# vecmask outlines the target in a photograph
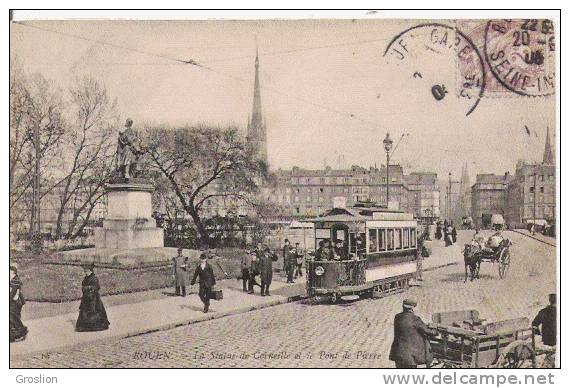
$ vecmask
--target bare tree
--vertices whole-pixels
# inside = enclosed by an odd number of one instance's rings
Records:
[[[58,203],[55,238],[62,238],[72,239],[81,234],[90,219],[92,212],[105,194],[105,184],[109,179],[113,169],[113,146],[114,142],[113,129],[118,123],[118,118],[116,102],[110,98],[104,86],[91,77],[84,77],[75,84],[69,91],[70,101],[70,115],[68,128],[64,135],[60,163],[59,176],[54,181],[54,191]]]
[[[9,158],[10,206],[10,227],[20,229],[25,224],[29,225],[27,229],[31,230],[32,182],[34,174],[35,147],[33,134],[36,126],[40,132],[39,145],[41,187],[40,196],[45,196],[49,191],[48,183],[53,160],[57,154],[57,147],[64,132],[63,103],[61,96],[61,91],[39,74],[34,74],[28,77],[17,59],[11,60],[9,93],[10,99],[10,135]]]
[[[243,137],[236,127],[221,128],[217,127],[197,126],[193,127],[171,129],[165,128],[155,128],[147,130],[146,137],[151,166],[161,172],[167,179],[181,206],[194,222],[202,242],[210,246],[213,242],[208,233],[203,220],[203,207],[210,201],[224,200],[255,207],[257,190],[260,182],[264,179],[267,169],[263,163],[257,160],[253,151],[247,147]]]

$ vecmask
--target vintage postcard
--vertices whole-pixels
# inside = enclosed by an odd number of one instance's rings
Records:
[[[536,11],[537,18],[515,18],[506,10],[500,18],[417,18],[384,18],[381,11],[361,12],[361,17],[265,18],[201,18],[133,20],[125,10],[122,18],[90,19],[19,18],[15,11],[10,22],[10,80],[9,84],[10,368],[558,368],[559,204],[558,40],[559,20]],[[43,371],[39,382],[49,383],[52,375]]]

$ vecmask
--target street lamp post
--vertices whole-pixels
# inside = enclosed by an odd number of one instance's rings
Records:
[[[390,152],[392,148],[393,142],[393,141],[390,137],[389,133],[387,133],[385,138],[383,142],[384,149],[386,153],[386,161],[387,159],[386,166],[386,206],[388,209],[389,203],[389,162]]]
[[[537,189],[536,185],[537,181],[537,170],[535,165],[534,172],[534,181],[533,183],[534,187],[533,192],[534,190],[533,197],[533,219],[532,232],[533,236],[535,234],[536,224],[536,207]]]
[[[452,201],[451,197],[452,189],[451,187],[452,183],[451,179],[452,175],[450,171],[448,175],[449,177],[448,196],[448,212],[447,217],[451,222],[452,214],[451,207]]]

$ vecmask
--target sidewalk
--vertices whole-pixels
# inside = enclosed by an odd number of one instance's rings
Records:
[[[69,350],[73,348],[142,334],[150,332],[170,329],[175,327],[236,314],[289,302],[306,294],[304,277],[292,285],[285,283],[286,278],[279,273],[274,273],[270,297],[261,297],[257,286],[255,296],[243,292],[241,281],[234,279],[218,281],[219,287],[223,289],[224,299],[220,301],[212,301],[209,313],[203,314],[203,306],[197,295],[197,287],[189,289],[190,295],[183,297],[172,296],[172,289],[163,289],[120,295],[102,297],[111,326],[107,331],[76,333],[74,329],[78,314],[79,301],[69,302],[58,304],[29,302],[24,308],[23,319],[30,332],[25,341],[10,344],[10,355],[12,359],[23,356]],[[423,262],[424,271],[431,270],[462,262],[462,241],[469,237],[460,233],[458,237],[458,243],[450,247],[445,247],[443,241],[434,240],[428,243],[432,250],[432,255]],[[26,319],[26,315],[37,318]]]
[[[68,350],[75,347],[138,335],[154,331],[165,330],[179,326],[241,313],[288,302],[305,294],[305,285],[302,280],[292,285],[286,284],[280,274],[275,274],[271,289],[271,296],[262,298],[256,286],[256,295],[250,295],[241,291],[241,281],[227,280],[219,282],[224,294],[224,299],[220,301],[211,301],[210,310],[207,314],[203,314],[203,306],[196,293],[197,287],[191,288],[191,294],[184,298],[175,296],[110,306],[106,304],[107,297],[102,297],[111,326],[107,331],[76,333],[74,329],[78,314],[77,307],[74,312],[24,321],[30,332],[25,341],[10,344],[10,358],[16,358],[26,355],[45,353]],[[71,302],[78,306],[80,302]]]
[[[525,229],[514,229],[516,230],[512,230],[512,231],[529,237],[550,245],[554,246],[558,245],[557,244],[556,238],[550,237],[551,236],[546,236],[540,233],[535,233],[533,236],[532,233]]]

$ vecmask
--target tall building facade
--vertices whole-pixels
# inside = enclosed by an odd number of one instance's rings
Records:
[[[472,216],[473,220],[478,227],[486,226],[490,222],[492,214],[498,214],[505,215],[505,208],[507,196],[507,187],[511,177],[508,172],[503,175],[489,174],[477,174],[476,181],[472,188]]]
[[[254,87],[252,111],[251,116],[248,121],[247,130],[247,141],[256,153],[259,160],[263,161],[266,165],[268,164],[267,149],[267,142],[266,125],[262,110],[260,81],[259,76],[259,58],[258,53],[256,50]]]
[[[507,221],[513,224],[526,222],[533,219],[546,221],[550,223],[556,222],[556,170],[554,153],[551,146],[549,129],[548,128],[546,137],[542,163],[529,163],[522,161],[517,162],[515,176],[508,188],[507,195]]]
[[[343,197],[347,206],[353,206],[357,203],[374,203],[381,206],[387,206],[387,186],[390,206],[413,213],[417,217],[434,217],[430,214],[439,215],[439,187],[437,183],[437,175],[433,173],[413,173],[409,175],[404,175],[403,168],[398,165],[390,165],[388,170],[390,183],[386,185],[386,166],[365,168],[360,166],[353,166],[348,169],[333,169],[329,167],[317,170],[309,170],[296,167],[290,170],[280,170],[276,171],[278,184],[265,190],[266,199],[282,206],[291,216],[298,217],[315,216],[322,213],[333,206],[333,198]]]
[[[408,192],[408,207],[407,211],[414,214],[418,218],[436,218],[440,216],[440,191],[437,179],[437,174],[433,172],[413,172],[408,175],[404,175],[405,185]]]

